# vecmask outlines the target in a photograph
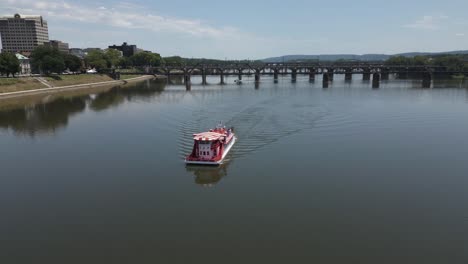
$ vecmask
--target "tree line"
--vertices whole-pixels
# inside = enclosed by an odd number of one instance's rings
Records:
[[[165,65],[187,65],[191,66],[199,64],[205,64],[222,65],[243,64],[262,64],[263,62],[259,60],[222,60],[216,59],[194,58],[185,58],[178,56],[172,56],[170,57],[165,57],[164,56],[163,61]]]
[[[53,73],[61,73],[68,69],[69,71],[73,72],[77,72],[81,70],[82,66],[81,59],[74,55],[62,52],[55,48],[48,46],[43,45],[35,48],[32,52],[30,56],[31,70],[35,73],[45,74],[47,75]]]
[[[459,71],[468,72],[468,55],[436,55],[434,56],[418,56],[412,57],[396,56],[389,58],[386,62],[387,65],[393,65],[416,66],[434,66],[445,67],[449,71]]]
[[[95,50],[91,51],[86,55],[85,59],[86,65],[97,70],[100,70],[112,68],[119,68],[142,67],[151,66],[156,67],[161,65],[164,63],[163,60],[159,54],[150,52],[139,52],[129,57],[122,57],[120,51],[113,49],[108,49],[104,51],[100,50]]]
[[[61,73],[67,70],[71,72],[78,72],[82,71],[86,68],[94,68],[99,71],[104,69],[137,67],[154,66],[159,66],[165,63],[159,54],[148,52],[139,52],[130,57],[123,57],[120,51],[113,49],[91,51],[85,56],[84,60],[74,55],[61,52],[57,49],[49,46],[42,45],[35,48],[30,55],[31,72],[48,75],[54,73]],[[21,72],[20,62],[14,53],[5,52],[0,54],[0,74],[14,77],[16,73]]]
[[[81,71],[82,65],[80,58],[71,54],[64,53],[50,46],[39,46],[32,51],[30,58],[31,71],[34,73],[46,74],[57,73],[61,73],[67,69],[72,72]],[[21,72],[20,62],[14,53],[5,52],[0,54],[0,73],[8,76],[12,75],[14,77],[16,73]]]

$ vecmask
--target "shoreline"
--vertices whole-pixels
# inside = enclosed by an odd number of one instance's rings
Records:
[[[92,88],[103,86],[114,85],[124,85],[130,83],[148,80],[162,78],[154,75],[145,75],[133,78],[121,80],[116,80],[92,83],[71,85],[47,88],[36,89],[12,92],[0,93],[0,100],[4,100],[26,96],[49,94],[66,91],[78,90],[82,90]]]

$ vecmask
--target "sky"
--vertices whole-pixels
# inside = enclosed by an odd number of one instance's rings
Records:
[[[376,53],[391,54],[416,51],[433,52],[457,50],[468,50],[468,0],[424,1],[394,0],[390,1],[344,0],[323,1],[305,0],[237,0],[233,1],[209,0],[175,0],[163,1],[140,0],[136,1],[80,0],[0,0],[0,15],[12,15],[16,13],[27,15],[42,15],[48,22],[50,39],[56,39],[69,43],[70,47],[79,48],[96,47],[105,48],[110,45],[125,42],[167,56],[178,55],[190,58],[245,59],[261,59],[269,57],[296,54],[361,54]]]

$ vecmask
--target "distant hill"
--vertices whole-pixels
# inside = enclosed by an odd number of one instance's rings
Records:
[[[393,56],[403,56],[407,57],[422,56],[434,55],[457,54],[468,54],[468,50],[463,50],[459,51],[439,52],[436,53],[426,52],[413,52],[396,54],[392,55],[382,54],[366,54],[362,55],[350,54],[334,54],[312,55],[289,55],[278,57],[267,58],[262,60],[264,62],[271,63],[275,63],[295,61],[309,61],[313,60],[326,61],[347,60],[366,61],[383,61],[388,59]]]

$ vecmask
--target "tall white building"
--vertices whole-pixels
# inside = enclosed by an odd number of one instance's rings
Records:
[[[11,17],[0,17],[0,32],[2,52],[11,52],[15,53],[17,52],[28,53],[38,46],[49,42],[48,29],[47,22],[40,16],[21,16],[17,14]]]

